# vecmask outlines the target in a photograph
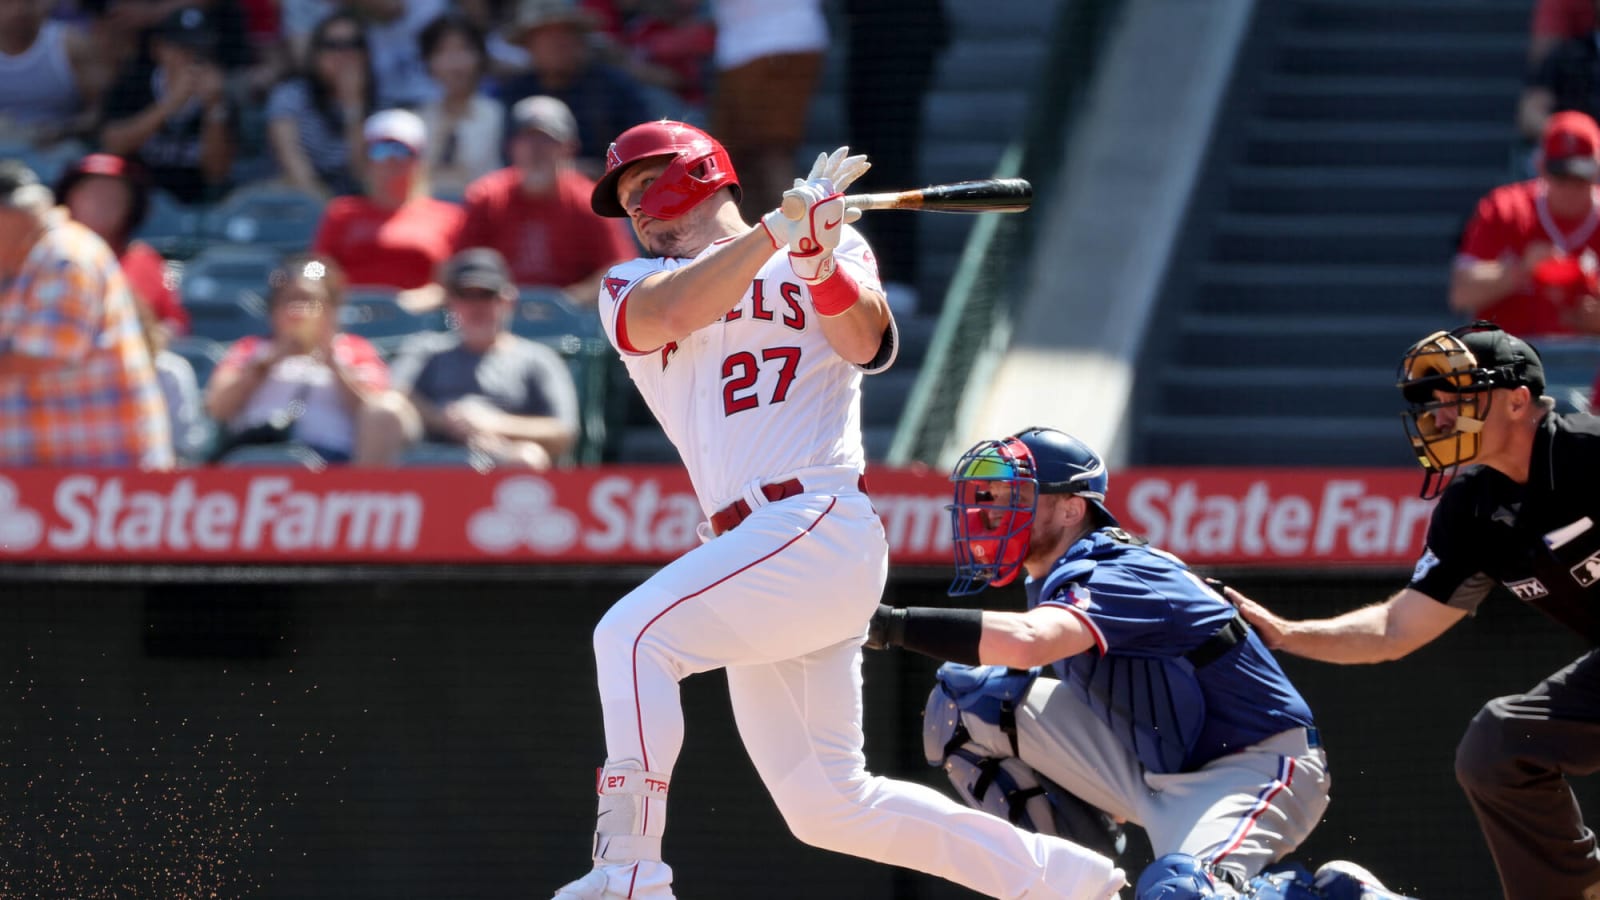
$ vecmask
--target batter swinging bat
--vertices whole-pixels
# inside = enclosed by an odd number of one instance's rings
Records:
[[[938,185],[896,192],[846,195],[843,200],[850,207],[862,210],[903,209],[954,213],[1019,212],[1031,208],[1032,186],[1027,180],[1019,178],[991,178]],[[785,217],[798,221],[805,213],[805,201],[798,195],[786,194],[781,205]]]

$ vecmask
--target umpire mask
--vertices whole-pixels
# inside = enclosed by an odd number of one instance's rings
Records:
[[[1397,385],[1408,405],[1401,417],[1409,440],[1425,475],[1420,495],[1424,499],[1437,498],[1460,465],[1473,461],[1480,451],[1482,430],[1490,410],[1494,389],[1528,386],[1537,398],[1543,391],[1542,365],[1531,347],[1489,322],[1479,321],[1455,330],[1435,332],[1410,347],[1400,362]],[[1447,431],[1439,425],[1439,413],[1450,409],[1455,419]]]

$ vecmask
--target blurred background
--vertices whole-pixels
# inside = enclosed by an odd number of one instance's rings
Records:
[[[678,462],[629,381],[593,314],[600,273],[637,252],[629,231],[588,214],[586,189],[617,130],[662,115],[711,127],[745,179],[747,219],[776,204],[777,172],[804,173],[817,153],[846,143],[875,162],[858,192],[997,176],[1029,178],[1036,200],[1023,216],[869,213],[858,226],[873,244],[904,341],[896,367],[864,385],[863,434],[871,466],[944,470],[972,441],[1044,422],[1083,437],[1118,469],[1414,469],[1397,417],[1394,367],[1417,338],[1490,314],[1539,346],[1559,409],[1588,411],[1600,368],[1599,207],[1542,222],[1549,240],[1497,242],[1486,221],[1509,189],[1546,196],[1554,112],[1600,113],[1594,0],[838,0],[772,4],[710,0],[238,0],[0,0],[0,157],[25,161],[117,253],[140,302],[152,359],[164,375],[176,470],[326,472],[348,467],[562,472]],[[601,737],[588,633],[608,604],[649,569],[536,563],[465,566],[47,564],[0,561],[0,892],[7,897],[542,897],[586,868]],[[1349,857],[1416,897],[1496,897],[1495,873],[1451,771],[1456,738],[1484,699],[1530,686],[1582,650],[1573,637],[1506,596],[1405,662],[1356,670],[1285,661],[1320,720],[1334,776],[1332,809],[1301,853],[1309,864]],[[273,420],[288,393],[239,394],[238,379],[312,307],[334,350],[364,367],[369,397],[426,395],[428,360],[467,329],[450,257],[482,245],[500,252],[515,286],[502,327],[557,361],[528,376],[541,402],[507,413],[560,420],[568,436],[530,450],[465,426],[383,441],[353,412],[313,440],[239,438]],[[737,743],[719,674],[684,683],[689,729],[666,848],[684,898],[948,898],[971,896],[929,877],[814,851],[788,836]],[[946,786],[921,759],[920,716],[934,666],[909,654],[868,655],[868,755],[876,771]],[[1409,561],[1379,565],[1213,568],[1291,616],[1327,614],[1381,598],[1404,584]],[[734,115],[728,91],[775,47],[803,74],[799,140]],[[886,603],[944,604],[945,571],[897,565]],[[308,279],[307,258],[342,272],[299,308],[285,289]],[[771,34],[800,7],[821,15],[822,32]],[[1489,266],[1500,288],[1470,285]],[[26,494],[28,470],[2,472]],[[1136,836],[1128,865],[1149,858]]]

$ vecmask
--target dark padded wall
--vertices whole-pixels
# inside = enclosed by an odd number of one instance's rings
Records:
[[[0,582],[0,897],[538,898],[586,869],[593,810],[592,771],[603,753],[588,632],[599,616],[641,573],[613,573],[614,585],[555,571],[505,579],[465,571],[445,577],[388,572],[337,581],[168,583],[50,580]],[[1470,714],[1488,697],[1528,686],[1581,651],[1576,641],[1508,598],[1410,659],[1385,666],[1341,668],[1292,660],[1287,665],[1317,711],[1330,749],[1335,799],[1327,820],[1303,852],[1307,861],[1351,857],[1423,897],[1494,897],[1493,872],[1450,771],[1454,743]],[[674,781],[667,849],[684,898],[954,898],[972,895],[919,875],[810,849],[789,837],[736,740],[720,674],[683,684],[689,737]],[[868,654],[868,755],[874,769],[944,787],[942,774],[921,764],[919,721],[934,664],[912,654]],[[1329,612],[1381,597],[1397,579],[1273,580],[1238,582],[1293,615]],[[942,603],[943,580],[900,580],[890,587],[894,603]]]

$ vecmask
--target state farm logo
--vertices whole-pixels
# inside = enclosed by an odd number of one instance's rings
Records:
[[[1255,480],[1235,492],[1206,487],[1194,478],[1147,477],[1135,480],[1127,492],[1128,515],[1122,521],[1153,544],[1186,558],[1298,558],[1303,557],[1393,559],[1417,544],[1432,514],[1433,504],[1414,497],[1376,494],[1366,479],[1351,477],[1275,484],[1266,479]]]
[[[0,551],[19,554],[42,544],[55,552],[102,551],[159,554],[202,552],[299,553],[367,551],[407,551],[416,549],[424,511],[421,497],[411,492],[356,490],[312,491],[297,489],[294,480],[281,476],[259,476],[227,489],[202,490],[194,478],[184,477],[148,489],[130,488],[123,477],[80,474],[64,477],[55,487],[46,517],[18,505],[15,485],[0,478]]]
[[[467,538],[474,546],[485,552],[503,554],[524,546],[543,553],[559,553],[571,548],[581,535],[582,527],[577,516],[555,504],[555,490],[542,478],[522,476],[503,480],[494,491],[494,506],[474,513],[467,522]]]
[[[43,520],[35,511],[19,505],[17,488],[10,480],[0,477],[0,552],[17,553],[29,550],[36,546],[44,534]]]

